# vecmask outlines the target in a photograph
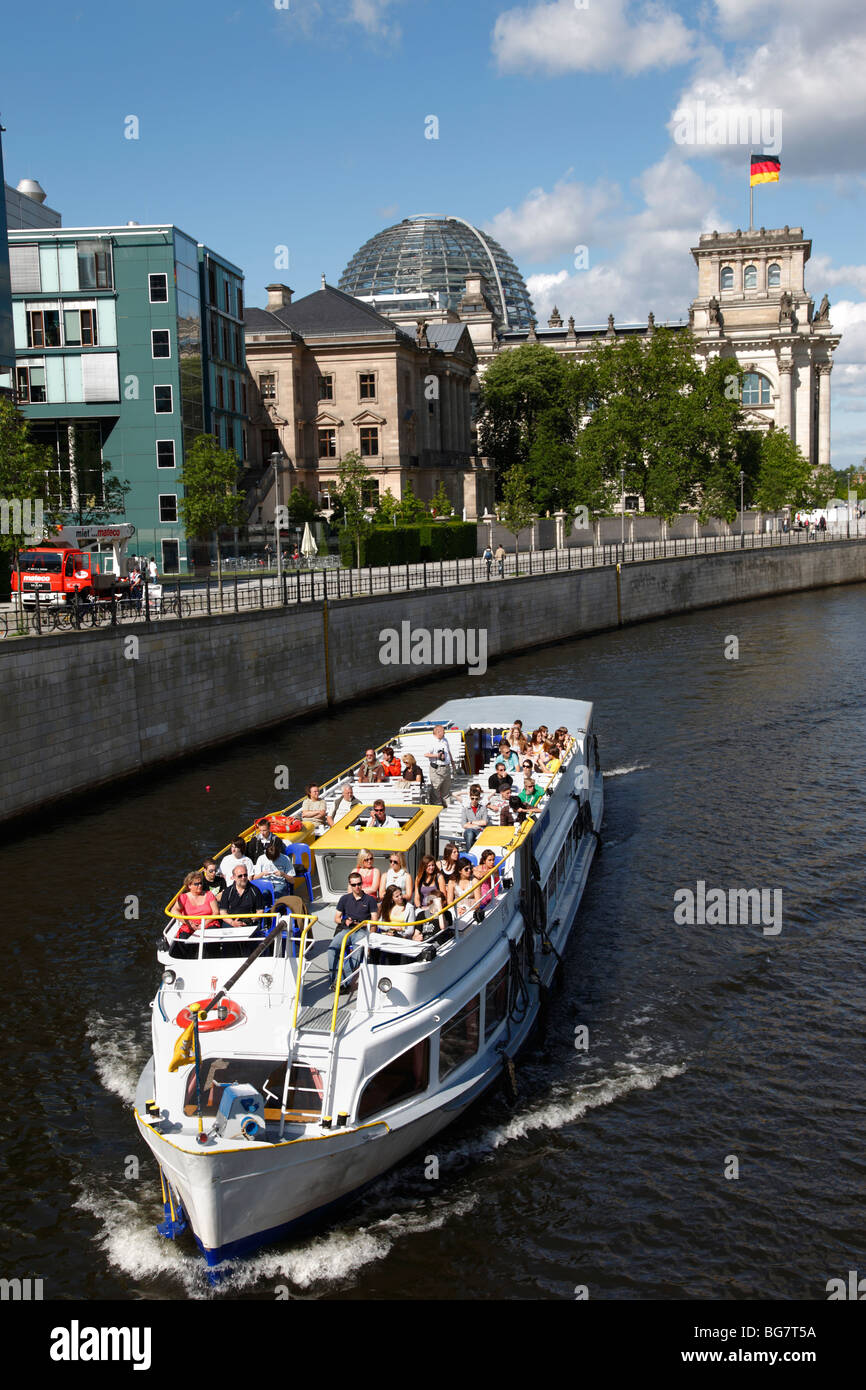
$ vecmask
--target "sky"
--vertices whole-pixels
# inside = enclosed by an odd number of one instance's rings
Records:
[[[240,266],[246,274],[246,303],[264,305],[266,283],[285,280],[299,297],[319,288],[322,273],[334,285],[355,251],[377,231],[415,213],[455,214],[494,234],[526,276],[541,326],[555,305],[579,325],[603,323],[611,312],[620,323],[684,319],[697,286],[691,251],[701,232],[748,227],[749,153],[770,150],[781,159],[781,181],[755,189],[755,225],[801,226],[813,242],[806,283],[816,302],[829,294],[832,325],[843,334],[832,377],[833,467],[859,466],[866,455],[866,80],[866,6],[862,0],[697,0],[545,0],[514,5],[498,0],[155,0],[129,4],[43,0],[36,11],[18,5],[4,16],[0,95],[7,182],[36,177],[68,227],[172,221]]]

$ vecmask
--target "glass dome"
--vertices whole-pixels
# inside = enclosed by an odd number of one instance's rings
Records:
[[[438,294],[440,307],[457,309],[464,292],[467,274],[483,274],[499,329],[528,329],[536,317],[526,285],[510,255],[492,238],[459,217],[426,215],[411,217],[374,235],[353,257],[340,278],[339,289],[360,298],[376,297],[378,311],[387,313],[387,307],[377,299],[381,295],[405,295],[404,307],[410,307],[412,296]]]

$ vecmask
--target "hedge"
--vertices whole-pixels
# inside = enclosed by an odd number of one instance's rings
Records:
[[[417,563],[475,557],[477,544],[477,529],[474,523],[428,523],[374,528],[361,538],[361,564],[377,566]],[[339,535],[341,560],[344,568],[356,565],[356,547],[354,537],[344,530]]]

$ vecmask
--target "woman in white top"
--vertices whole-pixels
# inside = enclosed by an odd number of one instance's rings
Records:
[[[288,878],[294,879],[295,873],[293,861],[284,853],[278,853],[276,842],[272,840],[267,846],[256,862],[252,876],[257,879],[264,879],[269,881],[280,893],[286,889]]]
[[[245,865],[250,878],[254,877],[254,866],[253,862],[246,853],[246,845],[242,839],[237,839],[231,842],[230,851],[220,860],[219,871],[223,876],[227,884],[231,884],[233,870],[240,865]]]
[[[411,900],[413,888],[412,879],[405,862],[405,855],[401,852],[390,852],[389,857],[389,868],[380,883],[380,888],[383,894],[390,887],[399,887],[406,900]]]

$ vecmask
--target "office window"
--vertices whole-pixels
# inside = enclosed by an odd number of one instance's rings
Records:
[[[82,308],[75,308],[63,310],[64,330],[64,341],[67,346],[98,346],[97,331],[97,317],[94,309]]]
[[[41,292],[41,272],[38,244],[9,246],[9,257],[11,277],[11,287],[13,294]]]
[[[166,539],[161,542],[162,554],[162,567],[161,572],[164,574],[175,574],[179,573],[179,541]]]
[[[319,400],[330,400],[334,400],[334,378],[333,374],[320,376],[319,381]]]
[[[154,303],[163,303],[168,301],[168,279],[166,273],[153,273],[148,275],[149,289],[149,302]]]
[[[260,374],[258,378],[259,389],[263,400],[276,400],[276,378],[275,374]]]
[[[217,329],[216,321],[213,315],[209,315],[209,331],[210,351],[211,357],[215,358],[218,354]]]
[[[208,299],[210,304],[217,305],[218,301],[217,296],[217,282],[215,268],[212,263],[208,263]]]
[[[27,310],[27,334],[29,347],[57,347],[61,346],[60,327],[60,310],[52,307],[39,310]]]
[[[247,387],[246,382],[244,379],[241,383],[241,412],[245,417],[247,414]]]
[[[236,410],[236,384],[233,378],[230,378],[229,383],[229,410],[234,413]]]
[[[110,244],[104,241],[78,242],[77,252],[79,289],[112,289],[112,273]]]
[[[154,407],[155,413],[173,413],[173,389],[171,385],[162,385],[160,386],[154,386]]]
[[[171,354],[170,335],[169,330],[151,330],[152,348],[152,356],[154,359],[161,358],[170,358]]]
[[[159,519],[161,523],[177,523],[177,496],[174,494],[159,494]]]
[[[232,326],[232,332],[234,351],[233,360],[239,367],[242,363],[240,329],[236,326]]]
[[[17,390],[18,400],[23,403],[40,403],[46,401],[45,370],[44,366],[31,365],[25,366],[18,366],[16,374],[17,378]]]
[[[158,468],[174,468],[176,465],[175,452],[175,444],[174,440],[156,440],[156,450],[157,464]]]
[[[376,399],[376,373],[359,373],[359,393],[360,399]]]
[[[237,294],[237,317],[242,320],[244,313],[243,308],[243,289],[238,285]]]
[[[362,457],[378,456],[379,450],[378,427],[360,427],[360,452]]]
[[[318,454],[319,458],[332,458],[336,457],[336,430],[333,428],[320,428],[318,431]]]
[[[83,396],[85,402],[119,402],[118,357],[113,351],[104,353],[91,353],[81,357],[81,369]]]
[[[217,404],[220,408],[224,408],[225,401],[224,394],[224,386],[222,373],[218,372],[216,375],[217,397]]]

